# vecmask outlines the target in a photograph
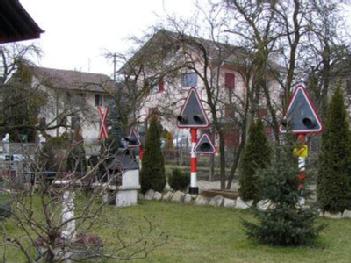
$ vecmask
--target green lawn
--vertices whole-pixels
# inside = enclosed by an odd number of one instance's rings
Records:
[[[327,262],[343,262],[347,263],[351,262],[351,220],[341,219],[343,220],[321,219],[321,223],[327,223],[328,227],[324,230],[316,247],[285,248],[260,245],[248,240],[245,235],[240,222],[241,218],[247,218],[251,215],[245,211],[220,208],[202,207],[180,204],[152,202],[144,202],[137,207],[123,209],[122,213],[133,218],[145,216],[157,223],[162,230],[167,232],[169,236],[167,244],[157,249],[143,262],[193,262],[230,262],[251,263],[314,262],[318,263]]]
[[[319,263],[328,262],[339,263],[343,262],[347,263],[351,262],[351,220],[343,219],[339,220],[327,219],[320,219],[320,223],[327,223],[328,227],[323,231],[316,247],[301,247],[295,248],[273,247],[258,244],[246,239],[240,220],[251,217],[249,212],[237,210],[220,208],[204,207],[172,203],[144,201],[136,207],[120,209],[111,206],[107,210],[109,217],[117,222],[122,217],[127,228],[134,230],[139,223],[144,222],[143,217],[148,218],[153,224],[157,225],[159,230],[165,232],[169,237],[166,244],[158,248],[145,259],[131,262],[160,262],[164,263],[183,262],[214,262],[263,263],[314,262]],[[114,244],[116,237],[114,231],[111,232],[111,228],[97,227],[96,231],[102,236],[106,244]]]

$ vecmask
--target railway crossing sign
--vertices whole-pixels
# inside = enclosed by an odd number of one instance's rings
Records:
[[[185,103],[182,108],[181,113],[177,118],[177,124],[179,128],[207,128],[210,124],[207,116],[202,106],[202,104],[198,95],[195,88],[191,88]]]
[[[107,107],[105,111],[101,108],[103,107],[98,107],[98,110],[100,118],[100,127],[99,138],[103,140],[108,138],[107,120],[107,117],[109,112],[109,108]]]
[[[283,119],[280,129],[281,132],[286,132],[289,130],[295,134],[299,134],[318,133],[322,131],[323,127],[320,119],[318,115],[315,107],[313,103],[310,99],[306,91],[304,86],[302,84],[298,84],[295,88],[290,100],[288,107],[287,112]]]

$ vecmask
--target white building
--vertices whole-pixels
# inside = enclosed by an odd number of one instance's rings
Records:
[[[153,80],[158,76],[158,81],[153,81],[149,94],[145,98],[139,112],[140,122],[143,122],[155,108],[161,113],[161,124],[176,137],[188,136],[188,129],[177,129],[177,115],[179,115],[190,88],[195,86],[206,112],[209,112],[209,100],[204,82],[207,80],[212,81],[212,92],[219,92],[215,95],[217,114],[221,122],[227,122],[235,117],[234,106],[240,107],[241,100],[245,100],[248,86],[252,82],[244,80],[244,61],[247,56],[243,48],[219,43],[209,40],[185,35],[164,30],[160,30],[152,36],[120,71],[128,74],[128,67],[135,65],[140,67],[139,63],[144,63],[145,73],[143,81],[152,75]],[[239,133],[238,128],[232,127],[226,130],[225,141],[228,146],[238,145],[239,140]],[[267,82],[273,99],[278,101],[280,90],[279,83],[272,79]],[[259,114],[261,118],[269,118],[268,110],[263,99],[259,107]],[[154,57],[159,60],[154,63],[163,64],[165,69],[159,66],[152,68],[153,64],[149,62]],[[208,78],[204,77],[204,63],[209,63],[206,72]],[[205,48],[208,58],[204,58],[201,48]],[[177,69],[172,71],[172,66]],[[267,134],[272,132],[267,129]],[[160,56],[164,52],[164,56],[160,58]],[[172,72],[165,75],[164,72]],[[145,56],[144,61],[141,56]],[[147,68],[150,63],[151,67]]]
[[[38,67],[31,67],[32,71],[32,86],[43,91],[47,94],[47,102],[45,106],[40,109],[39,118],[49,126],[53,127],[62,125],[53,129],[47,130],[47,133],[52,136],[58,136],[71,129],[72,125],[80,125],[82,136],[86,142],[94,142],[99,138],[100,121],[100,117],[98,113],[98,107],[107,107],[111,97],[110,95],[114,88],[113,81],[107,75],[94,73],[87,73],[75,71]]]

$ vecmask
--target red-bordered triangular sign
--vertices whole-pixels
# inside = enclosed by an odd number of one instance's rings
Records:
[[[128,143],[128,147],[137,147],[141,145],[141,142],[140,141],[138,132],[134,129],[131,129],[129,137],[126,137],[125,139]]]
[[[177,118],[177,124],[179,128],[207,128],[209,125],[209,121],[207,116],[202,106],[202,104],[198,95],[195,88],[191,88],[190,90],[186,101],[182,108],[181,113]]]
[[[203,134],[195,146],[195,152],[201,154],[213,154],[216,152],[216,148],[215,147],[211,141],[208,135],[207,134]]]
[[[280,131],[284,133],[288,130],[294,133],[300,133],[304,134],[313,133],[319,133],[323,131],[323,126],[321,121],[318,115],[315,107],[313,103],[307,93],[304,86],[302,84],[298,84],[295,88],[289,102],[288,108],[281,125]]]

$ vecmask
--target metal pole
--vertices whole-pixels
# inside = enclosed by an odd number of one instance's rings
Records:
[[[197,129],[193,128],[190,129],[191,135],[191,156],[190,169],[190,181],[189,194],[196,195],[199,193],[199,190],[197,186],[197,182],[196,178],[197,174],[197,160],[196,156],[195,147],[197,140]]]
[[[115,52],[113,55],[114,72],[113,73],[114,82],[116,82],[116,69],[117,59],[117,55]]]

